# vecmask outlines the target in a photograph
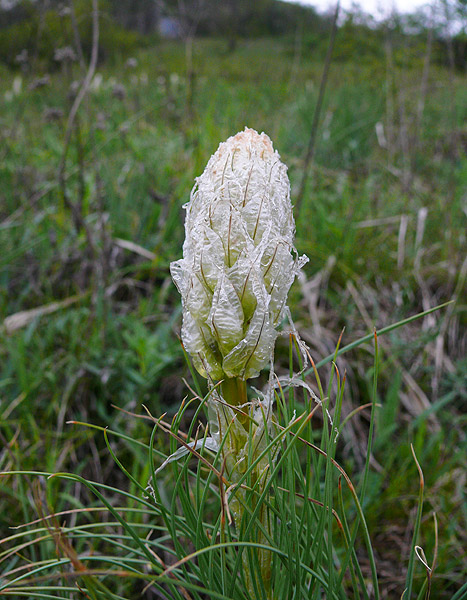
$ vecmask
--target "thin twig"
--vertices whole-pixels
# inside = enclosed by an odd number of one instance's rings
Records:
[[[74,42],[78,57],[79,63],[84,72],[86,70],[83,51],[80,37],[79,32],[75,9],[73,0],[69,0],[70,12],[71,23],[73,32]]]
[[[295,203],[297,219],[300,213],[300,209],[304,194],[310,166],[314,156],[316,138],[320,115],[326,87],[335,38],[337,30],[337,24],[340,7],[340,0],[338,0],[333,18],[332,26],[330,36],[324,67],[320,83],[318,98],[314,113],[311,131],[306,157],[305,157],[303,173],[300,189]]]
[[[93,28],[92,39],[92,49],[90,62],[88,70],[71,108],[68,118],[65,134],[65,138],[64,147],[58,173],[58,179],[65,203],[70,207],[75,222],[75,226],[79,229],[84,225],[82,215],[77,212],[76,208],[72,205],[67,196],[65,184],[66,178],[65,179],[66,160],[71,139],[74,124],[78,110],[91,82],[95,72],[98,56],[99,28],[99,23],[98,0],[93,0],[92,3],[93,8],[92,13]]]
[[[430,21],[428,28],[426,48],[422,75],[420,87],[420,95],[418,101],[414,137],[414,150],[419,146],[420,136],[423,118],[424,110],[428,93],[429,73],[431,61],[433,38],[433,14],[434,10],[432,6]],[[415,153],[412,159],[415,160]]]

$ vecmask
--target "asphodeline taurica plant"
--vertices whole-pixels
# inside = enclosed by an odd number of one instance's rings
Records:
[[[248,401],[246,380],[258,375],[263,368],[270,366],[272,370],[274,348],[279,326],[286,312],[287,295],[297,273],[308,258],[298,256],[294,246],[295,229],[287,170],[266,134],[247,128],[220,145],[196,183],[186,207],[185,238],[182,259],[171,264],[172,277],[181,294],[183,308],[182,341],[196,368],[208,380],[211,390],[206,403],[209,421],[209,435],[195,444],[213,451],[222,450],[222,465],[229,484],[228,504],[238,532],[248,503],[255,505],[257,496],[263,488],[276,451],[266,451],[272,428],[273,381],[259,399]],[[259,577],[265,590],[269,589],[271,570],[271,552],[266,550],[264,532],[269,530],[269,517],[265,508],[258,507],[259,532],[250,539],[262,548],[255,556],[260,570],[253,572],[247,556],[243,555],[245,579],[251,598]],[[160,468],[188,452],[185,446],[171,456]],[[253,497],[242,482],[247,482],[247,488],[255,491]]]
[[[209,161],[204,172],[197,180],[186,208],[185,239],[182,259],[171,264],[172,277],[182,296],[183,310],[182,340],[198,371],[212,381],[237,377],[245,380],[255,376],[270,363],[277,334],[277,327],[282,319],[289,289],[306,258],[298,258],[294,246],[295,229],[286,167],[266,134],[247,128],[220,145]]]

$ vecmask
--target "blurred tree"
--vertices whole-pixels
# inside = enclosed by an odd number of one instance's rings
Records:
[[[258,0],[254,3],[249,0],[225,0],[219,7],[217,11],[217,20],[220,29],[227,33],[229,50],[232,51],[236,48],[238,37],[245,37],[258,34],[264,27],[267,12],[270,8],[274,0]],[[211,0],[211,5],[214,9],[218,3],[214,0]]]
[[[211,9],[209,5],[209,0],[156,0],[161,16],[171,18],[177,22],[182,36],[185,40],[193,38],[198,30],[200,22],[213,17]]]
[[[134,29],[143,34],[148,34],[154,32],[157,28],[159,17],[159,8],[158,3],[154,0],[121,0],[112,3],[112,13],[116,21],[122,26],[128,29]]]
[[[0,59],[13,67],[21,66],[24,70],[39,66],[48,70],[59,68],[59,63],[56,59],[56,50],[70,45],[78,56],[83,52],[87,61],[90,55],[92,42],[91,0],[70,0],[60,2],[56,0],[20,1],[0,13],[8,24],[0,31]],[[115,22],[112,11],[116,3],[106,0],[99,0],[99,10],[105,25],[102,29],[99,42],[99,58],[103,59],[133,52],[137,46],[144,43],[144,39],[135,32],[125,30]],[[76,37],[73,31],[72,17],[73,13],[77,24],[80,48],[76,48]]]
[[[29,19],[36,10],[35,6],[31,0],[23,0],[16,2],[6,2],[3,0],[0,4],[0,29],[6,28],[24,20]]]
[[[158,31],[163,18],[169,21],[170,32],[184,40],[187,53],[187,74],[190,79],[192,42],[195,35],[225,37],[230,51],[234,50],[239,39],[272,35],[295,35],[299,29],[302,40],[316,52],[326,43],[330,17],[317,14],[312,7],[280,0],[99,0],[99,9],[106,25],[102,30],[100,59],[120,53],[132,52],[138,44],[145,42],[132,31],[144,35]],[[376,21],[360,10],[352,9],[340,27],[340,43],[336,58],[344,59],[354,54],[369,60],[382,55],[381,34],[390,31],[397,36],[403,47],[407,38],[424,46],[428,31],[433,31],[433,57],[437,62],[465,70],[467,63],[467,0],[441,0],[410,15],[393,13],[382,22]],[[69,16],[71,7],[76,14],[76,21],[85,54],[89,54],[90,33],[89,0],[0,0],[0,59],[12,66],[25,65],[22,59],[36,62],[45,59],[49,61],[49,67],[54,68],[53,52],[60,45],[75,45]]]

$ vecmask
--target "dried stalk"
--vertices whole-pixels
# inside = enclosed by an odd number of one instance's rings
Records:
[[[334,14],[329,41],[321,80],[317,103],[315,108],[312,125],[307,152],[304,163],[304,169],[300,189],[295,203],[297,219],[298,219],[308,177],[309,171],[314,155],[316,143],[316,138],[320,115],[326,87],[337,28],[337,24],[340,8],[340,0],[338,0]]]
[[[92,49],[90,62],[88,70],[71,108],[68,118],[65,134],[65,139],[63,152],[58,171],[58,179],[65,204],[70,208],[76,229],[86,229],[83,217],[78,209],[70,200],[67,193],[65,172],[66,168],[66,161],[74,125],[78,110],[84,97],[87,92],[95,72],[98,56],[99,28],[99,23],[98,0],[93,0],[92,20],[93,22]]]

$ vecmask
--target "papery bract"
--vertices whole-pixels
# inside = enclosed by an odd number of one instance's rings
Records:
[[[306,261],[306,257],[298,258],[293,244],[295,231],[287,170],[267,135],[246,129],[221,144],[209,161],[203,174],[197,178],[190,200],[185,206],[187,211],[185,225],[186,238],[183,247],[183,258],[171,264],[171,274],[182,296],[183,312],[182,340],[198,371],[214,381],[234,377],[245,379],[258,375],[260,370],[270,363],[277,334],[277,327],[283,315],[288,292],[297,272]]]

